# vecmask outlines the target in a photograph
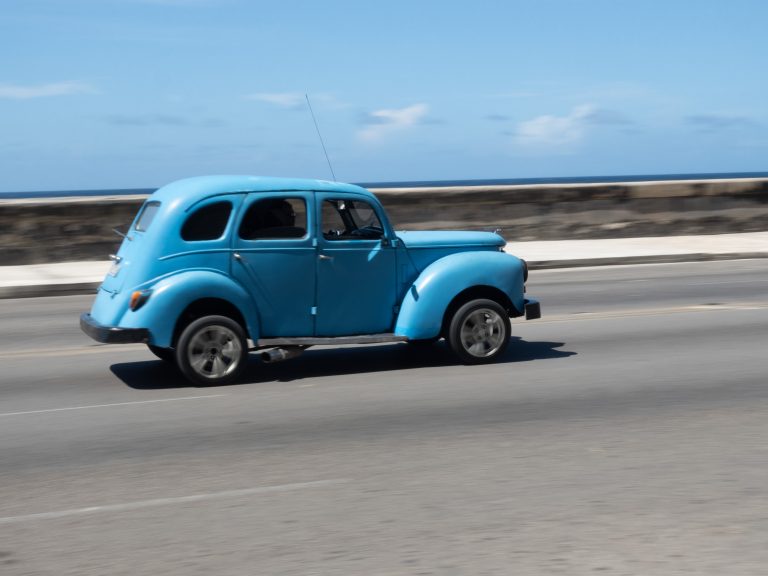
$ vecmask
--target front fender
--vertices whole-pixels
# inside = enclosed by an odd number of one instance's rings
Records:
[[[402,302],[395,328],[395,334],[413,339],[427,339],[439,336],[445,312],[454,297],[464,290],[477,286],[490,286],[505,293],[517,310],[524,310],[524,291],[523,264],[519,259],[504,252],[465,252],[448,255],[430,264],[417,278],[407,292]]]
[[[240,311],[245,320],[248,334],[254,340],[258,338],[258,317],[250,295],[242,287],[226,275],[217,270],[190,270],[163,278],[153,285],[143,287],[153,291],[145,304],[136,311],[126,310],[118,326],[129,328],[148,328],[150,333],[150,343],[156,346],[165,347],[172,346],[175,326],[180,314],[194,301],[204,298],[215,298],[227,301]]]

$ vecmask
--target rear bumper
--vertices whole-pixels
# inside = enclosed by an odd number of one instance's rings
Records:
[[[145,328],[123,328],[103,325],[95,320],[87,313],[83,313],[80,317],[80,326],[83,332],[96,341],[103,343],[146,343],[149,339],[149,330]]]
[[[538,300],[531,298],[527,298],[529,299],[525,299],[525,316],[526,320],[532,320],[541,318],[541,309],[540,304]]]

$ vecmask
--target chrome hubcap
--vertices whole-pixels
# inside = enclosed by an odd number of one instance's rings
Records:
[[[191,340],[187,352],[190,365],[196,373],[206,378],[217,379],[228,375],[236,369],[242,354],[242,346],[234,332],[227,327],[215,325],[206,327],[195,334]]]
[[[505,334],[505,326],[502,317],[492,309],[481,308],[472,312],[463,322],[460,332],[460,337],[463,348],[472,356],[480,358],[489,356],[497,352],[504,342]]]

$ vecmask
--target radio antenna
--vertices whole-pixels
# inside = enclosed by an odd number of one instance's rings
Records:
[[[329,167],[333,180],[336,181],[336,177],[329,158],[320,130],[309,99],[308,94],[305,93],[305,97],[308,105],[309,110],[313,120],[321,145]]]

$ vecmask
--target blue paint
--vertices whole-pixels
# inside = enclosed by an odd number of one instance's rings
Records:
[[[415,280],[403,299],[394,332],[410,339],[426,339],[439,336],[444,316],[449,305],[456,295],[467,289],[480,286],[498,289],[506,295],[518,312],[524,311],[524,287],[522,262],[516,257],[497,251],[465,251],[442,257],[428,265]]]

